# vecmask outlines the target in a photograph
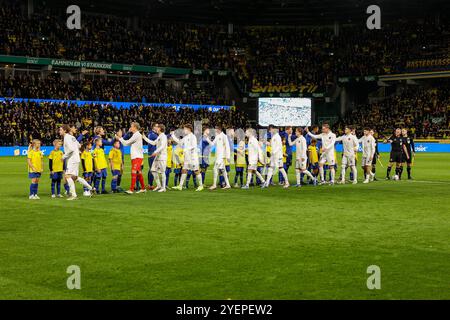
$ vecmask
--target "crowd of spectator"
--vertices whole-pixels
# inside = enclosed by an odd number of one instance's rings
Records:
[[[374,127],[380,136],[388,136],[392,133],[393,129],[399,127],[408,129],[414,137],[421,138],[450,138],[450,80],[442,80],[433,82],[432,86],[408,86],[400,94],[396,94],[379,102],[360,105],[348,112],[344,118],[334,125],[336,132],[342,132],[345,124],[351,124],[361,128],[368,126]]]
[[[48,103],[22,102],[2,101],[0,105],[0,145],[27,145],[31,138],[40,138],[45,145],[50,145],[57,135],[57,127],[63,123],[74,124],[81,132],[85,130],[91,135],[95,126],[100,125],[104,127],[110,137],[120,129],[128,129],[132,120],[140,123],[144,131],[150,131],[152,123],[164,123],[169,131],[180,127],[186,123],[194,124],[194,121],[200,121],[205,125],[212,127],[218,123],[226,127],[246,128],[248,124],[246,114],[234,109],[212,112],[205,108],[201,109],[183,108],[177,111],[173,108],[161,107],[147,107],[137,104],[128,109],[124,108],[118,108],[108,105],[91,104],[83,106],[69,105],[65,103]]]
[[[82,30],[68,30],[65,25],[66,16],[41,8],[36,8],[36,13],[28,17],[21,11],[20,7],[9,1],[0,8],[0,54],[57,58],[192,68],[197,69],[227,69],[235,71],[244,88],[248,91],[257,86],[276,85],[293,85],[311,83],[324,87],[340,76],[355,76],[388,73],[402,71],[408,61],[421,58],[437,58],[448,57],[448,44],[450,40],[450,24],[446,21],[436,22],[425,19],[421,22],[409,21],[384,22],[382,30],[369,30],[361,25],[343,26],[337,34],[330,28],[273,27],[269,28],[235,26],[233,33],[228,33],[225,25],[204,25],[173,23],[162,23],[146,20],[137,20],[115,17],[83,14]]]
[[[96,15],[83,14],[82,30],[67,30],[65,15],[53,13],[48,9],[36,8],[35,13],[28,17],[18,3],[12,0],[0,1],[0,54],[151,65],[203,69],[232,70],[244,91],[266,86],[289,86],[295,88],[309,83],[324,88],[337,82],[339,76],[362,76],[403,72],[407,62],[413,60],[448,58],[448,46],[450,42],[450,23],[444,20],[439,22],[427,20],[386,22],[381,30],[368,30],[364,27],[352,25],[342,26],[338,32],[330,28],[274,27],[236,26],[230,34],[225,26],[170,23]],[[172,127],[198,118],[213,123],[223,122],[229,126],[245,126],[245,115],[236,111],[213,113],[188,109],[177,112],[171,109],[140,108],[138,102],[151,102],[229,105],[233,103],[225,98],[222,87],[217,87],[214,81],[196,81],[194,77],[178,82],[130,77],[89,77],[82,79],[63,79],[56,74],[42,78],[28,75],[4,76],[0,73],[0,96],[6,97],[75,99],[101,101],[125,101],[136,102],[136,106],[128,110],[94,105],[78,108],[61,104],[29,104],[5,103],[1,105],[0,132],[1,144],[25,143],[30,135],[52,138],[56,124],[62,122],[80,123],[80,128],[88,128],[100,123],[111,130],[126,126],[131,116],[147,123],[160,120]],[[450,82],[442,81],[430,87],[407,88],[401,93],[377,102],[357,106],[335,125],[335,131],[342,132],[344,124],[353,124],[359,127],[375,124],[380,135],[387,135],[395,126],[408,127],[416,137],[449,137]]]
[[[224,97],[222,88],[216,87],[214,81],[206,81],[198,86],[195,79],[182,81],[177,83],[169,81],[133,78],[129,77],[105,77],[85,78],[81,80],[70,80],[64,81],[59,74],[52,74],[42,79],[39,75],[20,75],[6,77],[0,73],[0,97],[38,98],[45,99],[51,98],[55,99],[78,100],[109,101],[177,103],[200,104],[228,105],[232,102]]]

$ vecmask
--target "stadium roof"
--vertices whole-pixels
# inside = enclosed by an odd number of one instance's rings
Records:
[[[376,4],[381,7],[382,19],[390,19],[402,17],[414,17],[439,13],[450,12],[450,2],[445,0],[325,0],[180,0],[79,0],[75,2],[83,9],[100,13],[146,16],[150,19],[163,20],[172,20],[188,22],[205,22],[212,23],[219,22],[224,23],[231,22],[239,24],[266,25],[279,25],[293,24],[297,25],[330,24],[337,20],[342,23],[353,22],[364,22],[367,17],[366,9],[369,5]],[[46,4],[55,7],[73,5],[73,0],[47,0]]]

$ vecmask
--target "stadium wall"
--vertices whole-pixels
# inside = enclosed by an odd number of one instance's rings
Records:
[[[450,143],[415,143],[415,153],[450,153]],[[9,146],[7,147],[0,147],[0,156],[27,156],[28,146]],[[379,143],[378,147],[380,152],[390,152],[390,144]],[[53,146],[42,146],[41,149],[45,155],[49,155],[52,149],[53,151]],[[124,152],[127,156],[130,152],[130,147],[124,147]],[[340,144],[336,146],[337,152],[342,152],[342,145]],[[105,152],[109,153],[111,146],[105,146]],[[144,146],[144,153],[147,153],[147,146]],[[214,152],[214,148],[212,148],[210,152]],[[295,146],[293,150],[295,153]],[[360,149],[361,152],[361,146]]]

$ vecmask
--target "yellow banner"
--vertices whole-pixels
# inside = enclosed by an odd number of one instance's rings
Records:
[[[256,85],[252,87],[252,92],[255,93],[313,93],[317,91],[318,87],[317,85],[310,83],[306,84],[298,85],[291,84],[289,85],[268,85],[262,86]]]

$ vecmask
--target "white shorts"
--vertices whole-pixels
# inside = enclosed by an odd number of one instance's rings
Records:
[[[79,162],[67,162],[66,171],[65,169],[65,174],[68,175],[77,176],[78,178],[79,172]]]
[[[301,159],[296,159],[295,166],[296,169],[305,170],[306,170],[307,164],[307,159],[305,158],[304,157],[302,162]]]
[[[198,171],[199,169],[199,165],[198,161],[196,162],[184,162],[183,166],[183,170],[192,171]]]
[[[225,168],[225,164],[224,159],[216,159],[214,166],[214,169],[219,170],[224,170]]]
[[[161,160],[157,160],[155,159],[152,164],[151,171],[153,172],[162,173],[160,174],[165,174],[166,169],[167,165],[167,161]]]
[[[361,165],[364,167],[365,166],[372,166],[372,160],[367,157],[362,157],[362,161]]]
[[[351,166],[355,166],[356,163],[355,159],[355,155],[345,155],[344,153],[342,160],[342,166],[344,167]]]
[[[282,158],[271,158],[270,163],[270,167],[275,168],[280,168],[284,167],[283,160]]]
[[[335,159],[334,152],[326,152],[328,153],[323,153],[320,158],[319,163],[323,164],[328,163],[328,165],[332,166],[335,165]]]
[[[247,168],[248,170],[252,170],[257,171],[257,162],[253,162],[255,163],[249,163]]]

